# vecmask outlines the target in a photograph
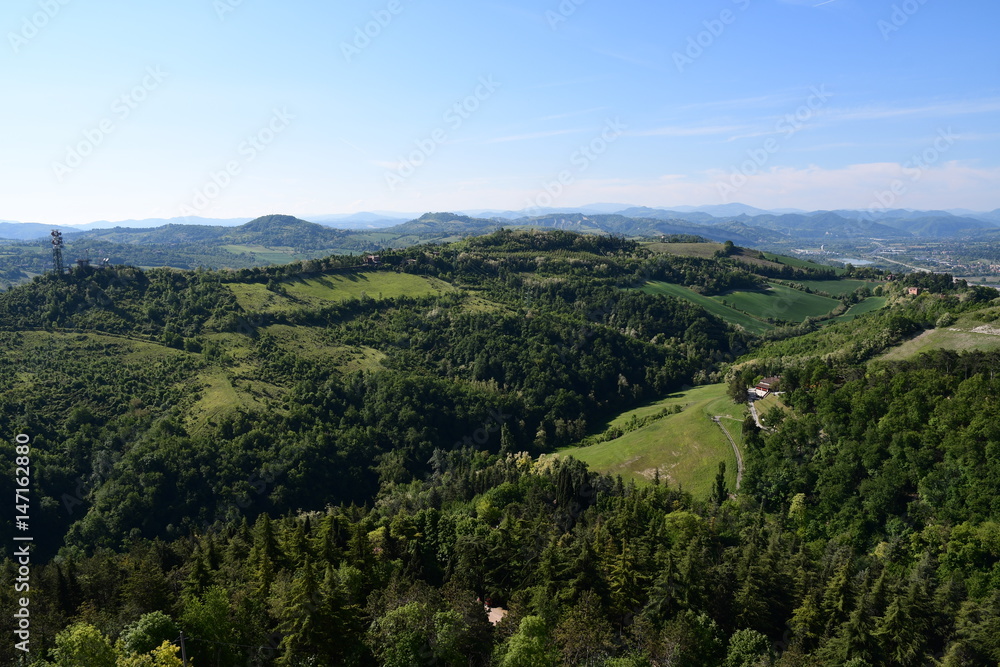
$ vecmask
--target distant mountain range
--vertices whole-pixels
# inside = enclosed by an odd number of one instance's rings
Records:
[[[511,211],[483,209],[451,213],[414,214],[383,211],[305,216],[319,227],[341,230],[378,230],[397,235],[472,234],[502,226],[530,226],[633,235],[692,234],[715,240],[732,240],[737,243],[758,243],[869,238],[892,239],[996,238],[1000,233],[1000,209],[988,212],[898,209],[873,211],[844,210],[807,212],[790,209],[768,211],[738,203],[692,207],[655,208],[607,203],[581,207]],[[214,219],[193,217],[188,218],[100,221],[76,226],[0,221],[0,239],[24,241],[48,237],[52,229],[60,229],[68,239],[83,236],[134,243],[202,241],[227,236],[223,229],[239,228],[252,221],[248,218]],[[136,230],[167,230],[156,234],[135,234]],[[275,219],[289,216],[269,216]]]

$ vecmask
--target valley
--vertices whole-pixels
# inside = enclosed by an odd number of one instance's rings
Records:
[[[639,242],[623,237],[531,229],[503,229],[453,242],[380,250],[377,256],[328,255],[286,264],[189,271],[116,265],[76,267],[64,275],[45,273],[0,295],[0,418],[3,430],[29,434],[39,471],[36,552],[43,582],[72,581],[75,598],[52,583],[39,585],[39,625],[49,638],[79,622],[78,599],[104,628],[126,628],[140,620],[223,641],[227,653],[191,652],[236,667],[276,627],[287,646],[314,646],[290,631],[299,617],[287,611],[317,563],[324,563],[320,616],[346,640],[324,650],[332,656],[370,656],[397,634],[379,629],[397,613],[448,614],[448,594],[508,611],[495,629],[467,604],[465,616],[448,615],[449,630],[427,626],[420,641],[437,647],[449,632],[480,653],[495,633],[520,634],[533,609],[568,629],[562,605],[601,604],[631,633],[630,614],[652,619],[671,599],[661,578],[682,564],[689,574],[676,581],[694,609],[712,610],[711,621],[676,611],[670,628],[717,628],[684,649],[692,656],[722,655],[724,627],[765,637],[778,630],[741,591],[750,584],[795,601],[792,583],[804,571],[817,577],[811,596],[832,586],[824,544],[845,543],[861,564],[883,568],[880,553],[893,549],[905,563],[883,573],[899,587],[918,570],[922,546],[898,540],[968,516],[990,517],[991,467],[974,465],[976,432],[990,433],[990,391],[1000,313],[993,290],[925,272],[892,276],[869,268],[839,269],[731,244]],[[998,556],[952,565],[968,577],[967,605],[983,605]],[[760,431],[747,414],[746,387],[778,374],[784,392],[756,403],[767,428]],[[933,452],[963,484],[943,495],[934,464],[916,452]],[[988,521],[953,529],[952,538],[988,545]],[[835,640],[802,639],[802,650],[839,651]],[[974,628],[957,640],[931,634],[926,642],[982,642]],[[604,598],[578,592],[580,577],[592,577]],[[858,469],[852,451],[860,446],[874,469]],[[388,611],[377,600],[420,594]],[[929,519],[907,513],[916,493]],[[898,477],[902,459],[914,461],[911,478]],[[215,606],[211,621],[199,616],[207,603]],[[743,535],[761,535],[767,551]],[[751,564],[769,558],[767,572]],[[802,554],[806,539],[819,550]]]

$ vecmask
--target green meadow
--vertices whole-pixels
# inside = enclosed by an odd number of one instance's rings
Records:
[[[625,434],[617,439],[588,446],[562,449],[559,454],[571,456],[586,463],[593,469],[640,483],[651,483],[658,469],[662,480],[691,492],[698,498],[706,498],[710,492],[721,461],[726,462],[728,487],[734,490],[736,479],[736,459],[729,442],[719,427],[711,418],[718,415],[738,445],[742,447],[741,424],[745,411],[744,406],[735,404],[727,397],[724,383],[698,387],[621,414],[609,422],[608,426],[624,427],[633,417],[637,419],[657,413],[664,408],[681,406],[681,412],[663,417],[644,427]]]

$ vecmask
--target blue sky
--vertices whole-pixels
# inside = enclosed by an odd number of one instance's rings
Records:
[[[950,208],[990,210],[1000,207],[1000,48],[995,33],[1000,7],[994,0],[828,0],[717,0],[653,3],[630,0],[513,0],[459,4],[417,0],[327,2],[244,0],[176,0],[170,3],[122,3],[103,0],[7,0],[1,10],[0,83],[5,94],[0,110],[0,219],[62,223],[190,215],[230,217],[285,213],[302,216],[369,210],[430,211],[622,202],[653,206],[718,204],[737,201],[765,208]]]

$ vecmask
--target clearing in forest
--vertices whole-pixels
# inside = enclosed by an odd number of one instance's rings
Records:
[[[586,463],[594,470],[643,483],[651,483],[658,468],[662,480],[691,492],[698,498],[707,498],[711,491],[720,462],[726,462],[726,480],[730,491],[735,487],[737,463],[731,444],[712,418],[719,415],[738,445],[742,447],[741,423],[745,413],[745,406],[735,404],[727,397],[724,383],[699,387],[667,397],[654,403],[623,413],[611,421],[607,426],[627,429],[629,421],[657,414],[664,408],[681,407],[681,412],[668,415],[612,440],[588,446],[562,449],[559,454],[572,456]]]

